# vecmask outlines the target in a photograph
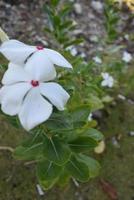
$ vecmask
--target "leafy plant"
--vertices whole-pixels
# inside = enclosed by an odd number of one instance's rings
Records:
[[[68,3],[63,3],[59,0],[52,0],[50,5],[45,5],[44,9],[48,16],[49,21],[48,26],[45,30],[48,34],[50,39],[50,45],[57,49],[71,61],[74,69],[71,71],[62,71],[58,70],[59,76],[56,81],[62,84],[67,91],[71,94],[71,98],[67,108],[64,112],[59,112],[55,109],[52,115],[47,121],[30,132],[25,141],[15,149],[14,154],[15,158],[22,160],[26,160],[35,161],[37,174],[40,184],[46,189],[51,189],[56,183],[62,185],[68,182],[72,177],[81,182],[85,182],[94,177],[98,174],[100,167],[99,163],[88,155],[90,154],[103,138],[103,135],[93,127],[96,126],[96,120],[88,121],[88,117],[89,113],[103,107],[102,97],[103,91],[99,88],[100,79],[96,74],[96,78],[89,74],[95,74],[93,68],[94,64],[91,62],[85,62],[81,56],[73,57],[67,47],[80,44],[83,40],[71,36],[71,31],[74,30],[75,26],[72,20],[70,20],[68,16],[72,8],[72,4]],[[16,117],[11,119],[11,123],[18,127]]]
[[[117,26],[119,19],[119,13],[117,7],[116,8],[113,4],[113,1],[109,0],[106,0],[105,3],[104,13],[105,15],[105,25],[107,33],[107,42],[111,42],[118,38]]]

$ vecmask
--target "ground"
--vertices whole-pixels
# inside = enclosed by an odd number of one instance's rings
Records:
[[[134,139],[129,132],[134,130],[133,120],[134,106],[132,102],[125,100],[115,100],[116,104],[108,107],[109,114],[102,113],[102,120],[100,127],[105,136],[106,148],[103,154],[99,155],[93,155],[100,161],[102,168],[99,177],[85,184],[81,184],[78,188],[72,181],[66,188],[60,188],[56,187],[49,191],[45,191],[45,194],[42,198],[37,191],[36,186],[38,183],[35,174],[34,164],[28,165],[24,162],[16,161],[12,156],[10,151],[0,151],[0,200],[57,200],[112,200],[116,199],[121,200],[134,200],[134,175],[133,171],[134,165],[134,157],[133,153],[134,145]],[[20,1],[7,0],[3,1],[0,1],[0,22],[11,38],[16,38],[23,41],[36,43],[40,42],[45,43],[47,39],[42,31],[41,31],[45,25],[47,19],[42,9],[43,3],[48,1],[38,0],[30,1]],[[72,13],[72,17],[77,21],[78,25],[77,31],[73,34],[82,34],[86,40],[83,50],[85,52],[90,56],[99,48],[99,44],[93,41],[93,35],[99,35],[100,39],[105,34],[104,27],[103,14],[99,11],[95,11],[91,6],[90,2],[83,0],[76,3],[80,3],[82,8],[82,13],[78,14],[76,10]],[[0,146],[8,146],[15,147],[21,140],[25,134],[8,124],[4,117],[0,117]],[[130,91],[128,95],[134,100],[133,92]],[[110,191],[113,195],[116,191],[115,197],[109,197]],[[128,48],[134,46],[128,44]],[[132,68],[130,73],[134,73]],[[127,14],[125,19],[127,21]],[[106,186],[107,183],[109,187]]]

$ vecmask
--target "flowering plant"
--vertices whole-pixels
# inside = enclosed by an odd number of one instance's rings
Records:
[[[58,78],[55,66],[55,64],[62,67],[70,69],[68,72],[72,71],[72,66],[59,52],[39,46],[36,47],[27,45],[15,40],[9,40],[6,36],[6,41],[3,42],[0,48],[0,52],[9,60],[8,68],[4,74],[2,81],[3,86],[0,90],[0,98],[1,108],[4,113],[11,116],[18,116],[21,124],[25,130],[29,132],[26,140],[19,146],[15,149],[14,154],[15,157],[23,160],[29,160],[36,163],[37,169],[37,174],[40,183],[45,189],[49,189],[56,183],[63,185],[72,177],[82,182],[88,181],[90,178],[94,177],[98,174],[100,167],[99,163],[84,153],[94,149],[103,138],[103,135],[98,131],[92,127],[91,122],[93,120],[88,121],[88,117],[91,110],[90,105],[86,104],[77,104],[74,106],[68,106],[65,110],[65,106],[73,90],[66,87],[66,83],[64,86],[69,92],[68,92],[58,83]],[[14,118],[16,121],[17,117]]]

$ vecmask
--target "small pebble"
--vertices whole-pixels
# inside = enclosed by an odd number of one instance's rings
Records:
[[[92,8],[99,13],[102,13],[103,11],[103,4],[99,1],[92,1],[91,4]]]
[[[80,14],[78,15],[82,14],[82,7],[80,3],[76,3],[75,2],[74,7],[76,14]]]
[[[38,192],[40,196],[44,196],[44,192],[39,184],[37,184],[36,187]]]
[[[79,187],[79,183],[73,178],[72,179],[76,187]]]
[[[112,137],[112,143],[116,148],[120,148],[120,145],[116,138],[117,137]]]
[[[133,105],[134,103],[134,101],[130,99],[127,100],[129,104]]]
[[[118,94],[118,98],[122,100],[126,100],[126,97],[120,94]]]
[[[129,136],[134,136],[134,131],[130,131],[129,134]]]
[[[96,42],[94,43],[98,42],[98,37],[96,35],[92,35],[91,37],[90,35],[90,41],[92,42]]]

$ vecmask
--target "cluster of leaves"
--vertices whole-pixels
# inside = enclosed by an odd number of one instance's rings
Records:
[[[86,105],[85,107],[78,108],[73,111],[69,112],[65,111],[62,115],[58,113],[54,113],[50,119],[40,128],[31,133],[28,139],[24,141],[22,145],[17,147],[14,153],[15,157],[24,160],[32,160],[36,161],[37,165],[37,174],[40,183],[45,189],[49,189],[56,183],[62,186],[66,184],[72,177],[76,179],[81,182],[85,182],[99,174],[98,173],[100,168],[99,162],[88,156],[89,152],[94,149],[103,138],[103,136],[100,132],[93,128],[91,128],[91,122],[88,122],[87,119],[89,113],[89,109]]]
[[[107,34],[107,42],[112,42],[116,39],[118,38],[117,25],[119,21],[119,13],[117,7],[113,5],[113,1],[109,0],[106,0],[105,3],[104,11],[105,17],[105,26]]]

